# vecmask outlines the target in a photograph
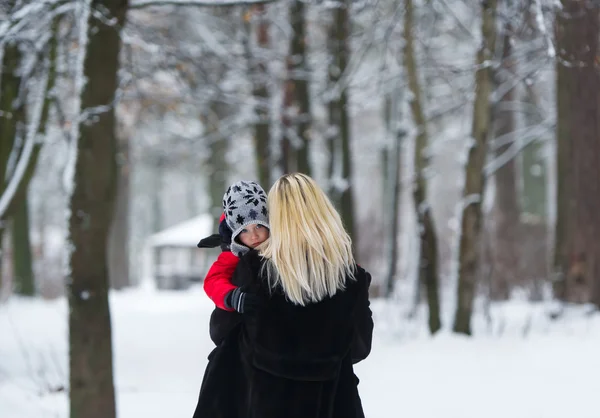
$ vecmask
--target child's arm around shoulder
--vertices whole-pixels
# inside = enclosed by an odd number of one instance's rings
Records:
[[[218,308],[229,311],[232,311],[232,309],[227,308],[224,303],[226,295],[237,287],[231,283],[231,279],[239,261],[239,258],[230,251],[223,251],[212,265],[209,270],[204,280],[204,284],[203,286],[206,293]]]

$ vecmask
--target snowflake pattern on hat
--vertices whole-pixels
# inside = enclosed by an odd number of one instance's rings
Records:
[[[263,190],[258,188],[257,185],[253,185],[247,188],[246,187],[243,197],[245,199],[245,203],[249,205],[249,204],[253,204],[256,208],[261,202],[266,204],[266,196]]]

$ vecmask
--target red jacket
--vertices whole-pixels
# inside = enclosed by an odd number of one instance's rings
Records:
[[[229,292],[237,287],[231,283],[231,279],[239,261],[239,258],[229,251],[224,251],[219,255],[217,259],[210,268],[204,280],[204,289],[206,293],[218,308],[230,311],[234,310],[225,307],[224,302],[225,296]],[[218,221],[221,222],[226,218],[224,212]]]
[[[210,268],[204,280],[204,284],[203,286],[206,293],[218,308],[230,311],[232,310],[225,307],[224,302],[225,296],[229,292],[237,287],[231,283],[231,279],[239,261],[239,258],[230,251],[225,251],[218,255],[217,259]]]

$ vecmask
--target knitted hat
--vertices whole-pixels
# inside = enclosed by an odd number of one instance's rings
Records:
[[[227,224],[232,232],[231,250],[235,255],[240,256],[247,252],[249,248],[236,242],[236,238],[244,228],[251,224],[260,224],[270,229],[268,220],[267,197],[265,192],[260,185],[251,181],[238,181],[230,186],[225,193],[223,197],[223,207]]]

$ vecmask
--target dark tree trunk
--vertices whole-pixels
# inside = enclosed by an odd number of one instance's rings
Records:
[[[413,30],[414,26],[414,6],[412,0],[406,0],[405,4],[404,27],[404,64],[411,93],[410,108],[417,131],[414,151],[415,177],[413,183],[413,197],[419,237],[419,250],[418,271],[419,277],[418,286],[424,286],[427,292],[427,299],[429,311],[429,322],[430,333],[435,334],[441,327],[439,293],[437,236],[430,205],[427,194],[427,181],[425,174],[429,162],[425,154],[429,141],[427,121],[426,121],[414,48]]]
[[[18,98],[21,81],[17,71],[21,61],[21,54],[17,44],[7,44],[4,48],[0,78],[0,192],[4,192],[7,179],[6,174],[9,161],[14,150],[15,139],[17,135],[18,126],[24,119],[24,103],[19,103]],[[2,218],[2,214],[0,214],[0,251],[3,245],[3,237],[6,230],[6,224],[2,220],[6,221],[7,217]],[[2,264],[0,259],[0,290],[2,287]]]
[[[462,198],[462,211],[461,232],[459,246],[459,264],[457,298],[457,305],[454,319],[453,332],[471,335],[471,317],[476,290],[480,253],[479,253],[482,218],[482,207],[485,184],[484,166],[488,149],[488,140],[491,118],[490,98],[492,90],[492,70],[488,63],[492,61],[494,48],[496,41],[496,24],[497,0],[491,0],[481,3],[482,19],[482,42],[477,54],[477,64],[473,115],[472,138],[474,142],[469,149]]]
[[[30,229],[27,191],[34,174],[43,142],[38,142],[33,145],[24,173],[4,214],[0,214],[0,221],[12,218],[13,260],[16,292],[21,294],[31,296],[35,295],[35,280],[30,239]],[[3,179],[0,183],[0,192],[4,192],[9,179],[3,180],[7,170],[7,164],[10,153],[15,157],[21,158],[24,151],[26,130],[25,129],[26,116],[25,105],[19,105],[14,108],[9,121],[4,120],[0,117],[0,129],[3,133],[0,140],[6,148],[0,146],[0,169]],[[47,53],[48,72],[46,85],[41,87],[45,89],[37,131],[40,135],[45,133],[52,99],[50,92],[54,89],[56,74],[57,35],[58,19],[52,25],[53,35]],[[7,87],[7,99],[19,92],[21,80],[12,72],[13,76],[2,80],[2,85]],[[14,65],[13,72],[21,57],[17,49],[8,51],[11,63],[7,62],[9,66]],[[20,149],[16,148],[16,139],[20,136]],[[2,227],[0,227],[0,243],[2,239]],[[4,135],[12,134],[12,137],[4,137]],[[17,125],[21,125],[20,133]],[[8,121],[8,125],[3,124]]]
[[[81,110],[108,105],[109,109],[100,113],[90,123],[81,123],[77,146],[72,195],[70,201],[69,235],[72,246],[70,257],[70,276],[68,280],[70,365],[70,418],[112,418],[116,417],[113,374],[112,335],[108,295],[109,287],[109,276],[107,248],[109,231],[114,213],[117,188],[117,145],[114,100],[118,85],[119,54],[121,46],[120,32],[124,24],[128,5],[127,0],[93,0],[88,32],[89,38],[84,64],[84,75],[87,81],[82,92]],[[96,13],[111,16],[112,20],[98,19]]]
[[[290,8],[290,21],[292,32],[289,53],[287,60],[287,79],[284,86],[284,111],[282,123],[283,127],[282,148],[282,168],[284,172],[300,172],[311,175],[309,153],[311,117],[309,89],[309,73],[306,48],[306,28],[305,3],[301,0],[292,0]]]
[[[383,174],[384,182],[382,207],[384,208],[383,213],[385,237],[387,242],[387,267],[385,283],[385,297],[391,297],[393,293],[397,276],[397,265],[399,254],[398,242],[399,222],[399,212],[401,188],[401,149],[406,133],[399,122],[403,120],[402,108],[404,101],[403,86],[393,90],[386,99],[384,116],[387,135],[391,141],[391,145],[383,150]]]
[[[329,56],[328,76],[329,92],[329,148],[331,153],[330,172],[330,179],[336,175],[335,162],[342,163],[338,173],[346,183],[346,187],[340,189],[334,186],[331,190],[333,201],[337,203],[346,229],[357,246],[355,231],[355,224],[352,161],[350,124],[348,112],[348,90],[346,86],[346,81],[343,77],[347,69],[349,58],[349,38],[350,30],[349,1],[343,0],[335,4],[332,11],[332,18],[328,36]]]
[[[119,147],[117,159],[118,164],[117,171],[118,175],[117,184],[117,191],[114,215],[109,235],[108,253],[109,257],[109,275],[111,288],[116,289],[122,289],[131,285],[129,266],[129,237],[130,225],[129,218],[130,196],[130,177],[131,167],[129,159],[129,138],[124,137],[119,140]]]
[[[561,0],[562,8],[556,10],[556,22],[557,60],[556,64],[557,82],[557,167],[558,192],[554,263],[556,281],[555,294],[560,299],[576,303],[593,302],[600,308],[600,218],[597,211],[600,206],[600,188],[598,182],[591,180],[600,178],[600,70],[598,64],[600,32],[600,5],[596,2],[583,2],[576,0]]]
[[[15,289],[16,293],[26,296],[35,296],[36,290],[33,270],[32,266],[33,262],[31,249],[30,236],[29,208],[27,195],[22,198],[20,198],[14,212],[11,217],[12,219],[11,232],[12,240],[14,279]]]
[[[256,100],[255,109],[255,116],[257,119],[254,125],[254,137],[258,176],[259,183],[266,191],[270,187],[271,181],[271,162],[270,140],[271,136],[270,127],[271,125],[270,112],[269,75],[266,62],[263,57],[265,52],[270,46],[269,31],[269,25],[264,4],[259,4],[252,7],[257,20],[256,33],[256,41],[258,50],[253,53],[250,50],[250,69],[253,80],[253,94]]]
[[[229,144],[229,140],[225,136],[221,134],[221,120],[226,116],[226,105],[215,101],[211,105],[211,113],[204,121],[211,140],[209,147],[210,151],[210,158],[207,162],[209,181],[209,194],[211,201],[211,214],[218,220],[223,210],[222,198],[228,184],[228,166],[226,156]]]

